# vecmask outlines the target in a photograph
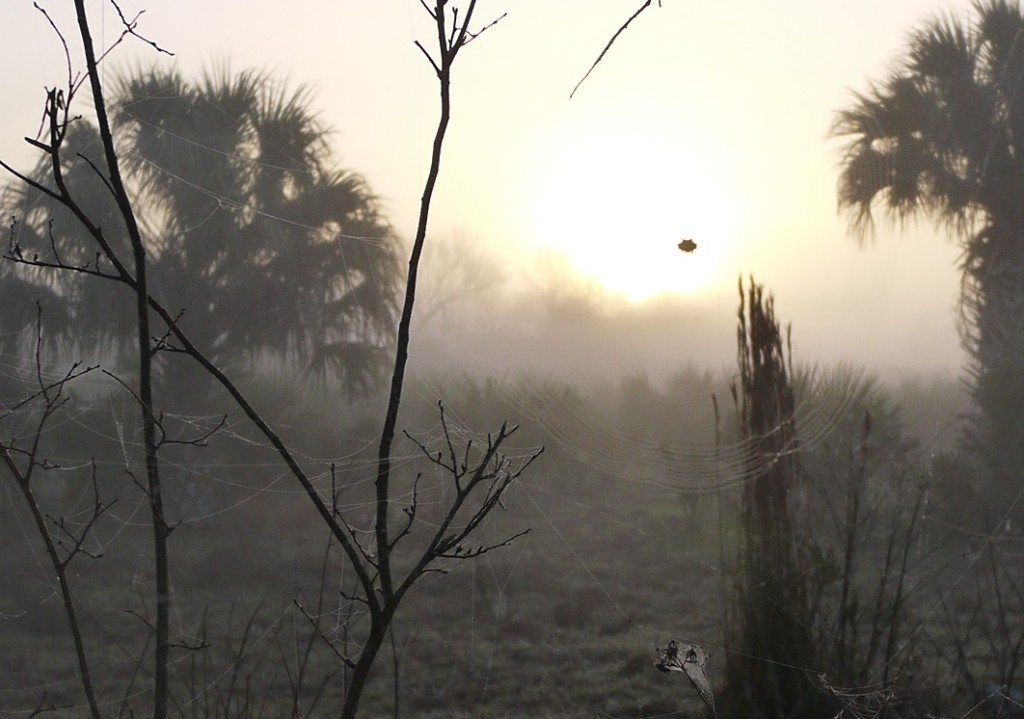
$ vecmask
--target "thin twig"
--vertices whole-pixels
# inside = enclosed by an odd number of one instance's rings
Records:
[[[645,0],[644,4],[632,15],[626,21],[613,35],[585,75],[580,79],[570,94],[570,100],[582,84],[602,60],[611,47],[618,38],[637,17],[651,5],[652,0]],[[661,0],[657,3],[661,8]]]
[[[355,669],[355,662],[338,650],[333,641],[327,637],[320,627],[317,619],[312,616],[298,600],[293,600],[293,604],[309,622],[311,626],[318,635],[341,662],[350,669]]]

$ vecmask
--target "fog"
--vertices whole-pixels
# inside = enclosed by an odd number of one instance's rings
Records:
[[[793,323],[796,353],[805,362],[847,361],[892,373],[956,374],[963,363],[956,330],[958,249],[945,232],[925,222],[894,228],[883,221],[861,246],[835,209],[839,144],[827,137],[836,112],[891,66],[912,26],[941,10],[931,2],[877,3],[837,11],[806,2],[771,9],[752,2],[711,8],[668,3],[642,14],[570,101],[568,94],[622,20],[623,8],[612,5],[521,3],[469,50],[454,76],[454,117],[430,224],[430,243],[463,237],[503,270],[489,301],[493,340],[480,331],[456,352],[467,367],[512,371],[516,345],[538,341],[526,354],[539,367],[610,375],[641,364],[662,373],[675,362],[730,363],[736,279],[751,275],[775,292],[782,318]],[[143,43],[125,41],[104,65],[108,82],[130,69],[154,63],[193,75],[215,66],[263,69],[294,86],[308,84],[320,119],[335,131],[330,142],[340,165],[365,175],[399,234],[411,242],[436,110],[431,70],[414,43],[432,32],[418,2],[395,2],[292,5],[283,19],[277,6],[252,4],[242,16],[216,3],[141,8],[140,29],[175,55],[159,54]],[[60,47],[44,17],[28,3],[7,3],[1,61],[12,68],[0,131],[0,157],[18,168],[30,165],[34,154],[22,139],[38,129],[42,90],[65,75]],[[578,317],[572,333],[563,333],[542,301],[555,264],[566,295],[580,294],[577,285],[594,285],[600,311]],[[102,16],[97,36],[109,43],[118,33],[117,17]],[[700,243],[695,256],[683,256],[674,247],[685,236]],[[435,347],[437,324],[414,331],[417,339]],[[71,20],[66,8],[50,8],[56,23]],[[950,13],[964,14],[970,3],[950,3]]]
[[[96,75],[113,120],[112,145],[100,130],[71,4],[7,0],[0,9],[0,66],[5,68],[0,134],[4,228],[0,280],[0,715],[258,717],[372,716],[483,717],[843,716],[873,717],[1002,716],[1003,701],[1022,702],[1024,567],[1021,558],[1024,374],[1019,138],[1024,134],[1024,10],[997,1],[819,3],[547,0],[428,1],[85,3],[103,59]],[[443,139],[436,132],[442,98],[452,113]],[[996,17],[957,34],[984,7]]]
[[[488,257],[464,235],[454,233],[438,241],[445,261],[432,264],[429,249],[423,273],[420,322],[413,327],[416,365],[425,370],[464,370],[479,375],[513,376],[526,370],[574,380],[607,380],[641,370],[660,380],[688,365],[724,370],[735,366],[736,320],[739,298],[735,285],[752,277],[774,292],[780,318],[790,326],[795,361],[809,365],[853,364],[894,382],[907,377],[954,379],[961,376],[965,357],[955,328],[958,315],[955,292],[941,306],[926,306],[936,298],[921,299],[913,290],[914,277],[892,278],[884,269],[870,286],[823,291],[820,272],[796,279],[779,278],[777,285],[755,271],[734,278],[733,287],[690,297],[666,293],[633,302],[575,274],[562,257],[542,257],[533,268],[511,272],[495,256]],[[435,278],[452,274],[459,276],[483,276],[486,281],[452,295]],[[853,271],[874,261],[875,247],[852,248],[839,265]],[[903,239],[902,252],[935,252],[932,236]],[[841,268],[822,268],[841,276]],[[465,270],[453,269],[452,264],[468,265]]]

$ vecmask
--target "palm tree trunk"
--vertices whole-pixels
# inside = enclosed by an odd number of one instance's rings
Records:
[[[997,502],[1005,499],[1020,486],[1024,464],[1024,417],[1019,409],[1024,405],[1024,221],[992,223],[972,240],[968,248],[968,260],[965,264],[965,346],[972,357],[973,393],[979,412],[975,422],[972,441],[990,485],[991,498]]]

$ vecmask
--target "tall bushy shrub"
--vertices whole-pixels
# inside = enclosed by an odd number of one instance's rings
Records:
[[[747,481],[741,503],[741,537],[732,644],[736,650],[728,655],[726,669],[725,714],[750,717],[792,716],[801,710],[815,694],[800,668],[814,666],[815,660],[807,592],[807,575],[800,568],[793,514],[799,471],[794,410],[795,406],[787,348],[775,318],[773,298],[752,281],[746,290],[741,280],[738,334],[739,386],[737,396],[741,432],[747,447]]]

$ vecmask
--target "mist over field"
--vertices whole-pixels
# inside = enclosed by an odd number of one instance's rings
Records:
[[[662,380],[689,364],[718,371],[735,367],[735,321],[739,299],[736,287],[740,279],[769,283],[755,271],[734,277],[732,286],[698,295],[658,295],[635,302],[574,274],[562,258],[540,257],[532,268],[505,270],[498,259],[480,254],[487,244],[474,237],[476,244],[457,233],[436,239],[446,259],[454,258],[456,275],[483,278],[478,284],[466,283],[463,292],[451,293],[442,281],[436,287],[434,273],[452,273],[450,262],[427,264],[424,270],[420,324],[413,329],[420,367],[434,370],[453,369],[480,375],[510,376],[523,371],[546,373],[567,380],[612,380],[621,374],[642,371]],[[956,332],[956,301],[924,309],[909,289],[914,277],[894,278],[896,285],[881,282],[837,296],[824,287],[809,288],[797,284],[788,295],[776,290],[778,306],[792,329],[795,362],[810,365],[853,364],[894,382],[907,378],[955,380],[962,376],[965,357]],[[891,295],[893,303],[913,304],[917,309],[912,324],[901,319],[907,307],[883,315],[864,310],[880,295]]]

